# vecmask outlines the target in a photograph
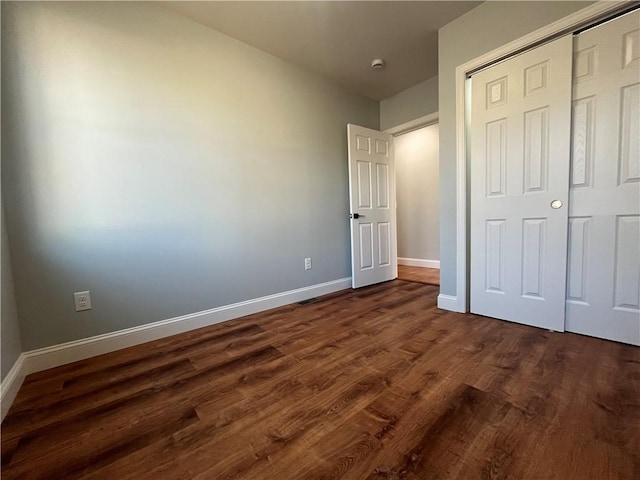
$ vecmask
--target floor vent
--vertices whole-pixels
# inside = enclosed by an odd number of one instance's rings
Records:
[[[313,297],[313,298],[303,300],[297,303],[300,305],[306,305],[312,303],[314,303],[318,301],[318,299],[317,297]]]

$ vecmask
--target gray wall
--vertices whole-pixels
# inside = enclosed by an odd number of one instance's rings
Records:
[[[0,320],[1,328],[0,335],[1,341],[0,350],[1,354],[0,365],[1,375],[0,380],[3,380],[18,358],[22,350],[15,297],[10,254],[10,251],[5,224],[4,208],[2,208],[1,219],[1,237],[0,241],[1,255],[1,270],[0,275],[1,297]]]
[[[383,130],[402,124],[415,119],[438,111],[438,77],[434,77],[401,92],[380,102],[380,128]]]
[[[440,277],[442,295],[456,295],[456,201],[455,112],[455,67],[587,6],[593,2],[485,2],[439,30],[439,104],[440,138],[440,251],[441,268]]]
[[[2,3],[2,87],[3,185],[24,349],[29,350],[350,276],[346,123],[379,128],[379,103],[350,94],[317,76],[150,3]],[[72,292],[91,290],[93,311],[74,313]],[[313,270],[305,272],[303,258],[313,257]]]
[[[437,124],[429,126],[395,137],[396,178],[398,245],[398,257],[432,260],[439,260],[439,154],[438,135],[439,127]]]

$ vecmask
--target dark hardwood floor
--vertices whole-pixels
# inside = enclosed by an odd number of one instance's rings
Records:
[[[386,284],[335,293],[304,305],[295,304],[28,376],[2,427],[2,479],[293,479],[563,479],[640,479],[640,349],[577,335],[556,333],[486,318],[443,311],[436,308],[437,287],[397,280]]]
[[[403,265],[398,265],[398,279],[402,280],[435,285],[440,285],[440,270],[435,268],[419,267],[415,267]]]

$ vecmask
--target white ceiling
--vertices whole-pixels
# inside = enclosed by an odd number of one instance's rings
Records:
[[[261,1],[225,1],[183,2],[173,1],[164,4],[171,9],[241,41],[331,79],[351,91],[378,100],[384,99],[418,83],[437,75],[437,33],[438,29],[481,3],[468,1]],[[381,71],[373,71],[370,66],[373,58],[383,58],[388,65]]]

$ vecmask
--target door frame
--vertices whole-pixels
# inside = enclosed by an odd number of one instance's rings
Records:
[[[394,144],[396,137],[430,126],[439,124],[439,111],[437,111],[432,113],[387,129],[383,130],[384,133],[388,133],[392,135]],[[432,266],[429,268],[436,268],[440,269],[440,263],[438,259],[438,263],[437,267]],[[396,188],[396,211],[397,209],[397,186]],[[396,234],[396,253],[397,251],[397,245],[398,239]],[[396,216],[396,227],[397,225],[397,214]],[[395,151],[395,145],[394,146],[394,153]],[[396,181],[395,177],[393,181]],[[394,174],[395,176],[395,169]]]
[[[439,112],[437,111],[432,113],[415,119],[393,127],[383,130],[383,132],[391,134],[394,138],[401,135],[429,126],[439,123]]]
[[[470,155],[467,151],[469,130],[466,121],[470,103],[469,78],[470,74],[481,69],[561,36],[565,35],[623,12],[637,8],[637,3],[618,1],[614,2],[598,2],[467,62],[457,67],[455,74],[456,106],[456,278],[456,295],[439,294],[437,304],[439,308],[463,313],[469,311],[470,270],[469,265],[470,248],[469,243],[470,198],[467,177],[469,169]]]

